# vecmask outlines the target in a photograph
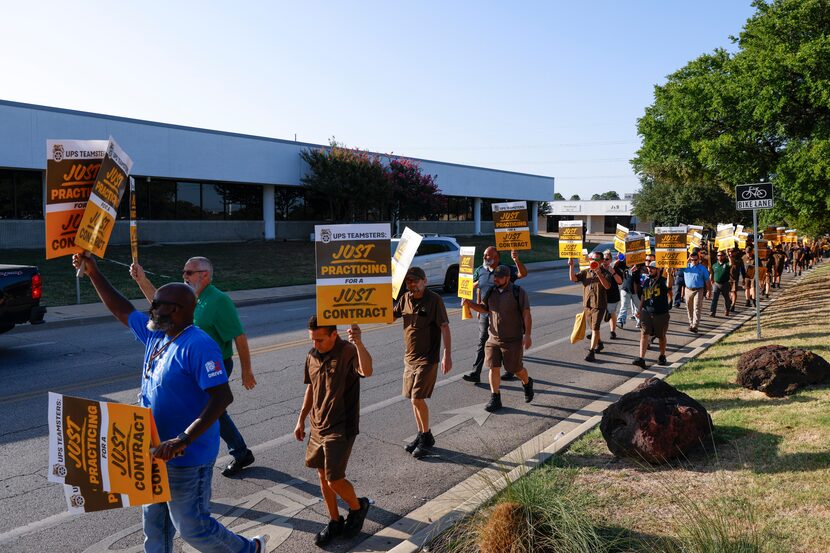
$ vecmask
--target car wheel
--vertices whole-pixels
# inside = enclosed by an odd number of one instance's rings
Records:
[[[456,265],[452,265],[448,270],[445,277],[444,284],[444,292],[450,293],[457,292],[458,288],[458,273],[459,267]]]

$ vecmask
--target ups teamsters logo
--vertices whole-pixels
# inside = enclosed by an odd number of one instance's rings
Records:
[[[65,466],[57,464],[53,464],[52,471],[53,475],[60,477],[65,477],[67,472]]]
[[[85,503],[85,500],[81,495],[77,494],[73,494],[70,499],[70,501],[73,507],[80,508],[78,507],[83,507]]]
[[[53,144],[52,150],[53,156],[54,161],[60,162],[63,158],[64,150],[64,146],[61,144]]]
[[[325,228],[321,230],[320,234],[322,243],[329,243],[331,240],[331,230],[327,228]]]

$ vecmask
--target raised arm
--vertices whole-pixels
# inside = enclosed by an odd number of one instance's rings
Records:
[[[517,280],[523,278],[527,276],[528,272],[525,265],[519,260],[518,254],[516,250],[511,250],[511,257],[515,264],[518,272],[517,276]]]
[[[578,282],[576,276],[573,271],[574,266],[574,262],[573,258],[569,258],[568,261],[568,268],[569,278],[571,282]]]
[[[142,266],[136,262],[133,262],[130,267],[130,275],[138,285],[146,299],[152,303],[156,290],[156,289],[146,276]]]
[[[93,285],[99,297],[111,313],[121,322],[125,325],[128,325],[128,319],[130,315],[135,309],[131,303],[113,287],[100,271],[93,257],[82,256],[79,254],[72,255],[72,264],[77,270],[80,265],[82,259],[84,260],[85,270]]]
[[[373,373],[372,357],[362,342],[362,332],[359,326],[355,324],[352,324],[348,331],[349,341],[355,345],[358,356],[358,373],[364,377],[370,377]]]

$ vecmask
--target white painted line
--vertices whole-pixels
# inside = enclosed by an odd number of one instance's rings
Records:
[[[16,539],[26,534],[34,532],[60,524],[74,516],[66,512],[62,512],[57,514],[28,524],[24,526],[18,527],[4,533],[0,534],[0,545]]]
[[[22,349],[38,347],[57,343],[53,341],[48,341],[46,342],[40,342],[15,346],[10,347],[5,349],[13,350],[18,349]]]

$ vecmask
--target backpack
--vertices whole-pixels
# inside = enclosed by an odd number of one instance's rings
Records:
[[[522,326],[522,334],[526,333],[525,332],[523,313],[521,309],[520,302],[520,288],[517,284],[513,284],[512,289],[514,299],[515,299],[517,308],[519,309],[520,319]],[[482,303],[486,306],[488,303],[489,298],[497,287],[493,286],[488,291],[482,299]]]

